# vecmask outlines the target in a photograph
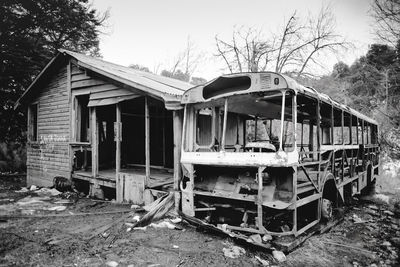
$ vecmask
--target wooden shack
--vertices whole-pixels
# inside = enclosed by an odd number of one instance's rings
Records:
[[[111,63],[81,54],[60,49],[58,55],[53,58],[27,89],[15,106],[28,107],[27,183],[43,186],[51,185],[55,176],[63,176],[74,180],[87,181],[90,185],[90,193],[101,197],[103,188],[117,188],[116,195],[118,201],[131,201],[140,204],[143,200],[143,194],[156,194],[161,189],[178,189],[180,170],[179,164],[182,121],[182,114],[180,102],[183,92],[192,86],[187,83]]]

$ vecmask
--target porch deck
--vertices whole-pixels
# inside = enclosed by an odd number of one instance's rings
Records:
[[[72,174],[72,178],[82,180],[88,181],[92,183],[96,180],[99,185],[114,188],[116,188],[116,169],[106,169],[104,170],[99,170],[98,176],[93,179],[91,170],[83,171],[76,171]],[[150,177],[147,188],[154,188],[165,185],[173,184],[173,171],[165,169],[151,168]],[[131,167],[129,168],[124,168],[119,171],[122,173],[141,175],[145,176],[145,168],[139,167]]]

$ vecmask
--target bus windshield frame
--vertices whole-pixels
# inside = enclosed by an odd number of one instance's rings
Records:
[[[185,105],[183,144],[184,152],[273,152],[284,151],[289,152],[295,150],[296,144],[296,107],[296,94],[291,90],[286,89],[282,90],[275,90],[266,92],[236,95],[215,99],[211,101]]]

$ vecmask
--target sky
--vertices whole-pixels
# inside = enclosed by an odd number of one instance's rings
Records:
[[[203,77],[209,80],[227,72],[222,62],[214,56],[216,52],[215,36],[229,40],[235,27],[253,27],[259,29],[267,35],[278,30],[296,9],[298,17],[305,18],[310,14],[317,14],[323,6],[330,4],[336,19],[336,31],[354,43],[355,47],[338,55],[330,55],[324,62],[327,70],[331,70],[334,64],[341,60],[350,65],[357,58],[366,53],[369,44],[374,43],[373,26],[373,21],[368,14],[370,0],[333,0],[329,1],[315,0],[222,0],[201,0],[195,1],[186,0],[92,0],[92,6],[101,12],[109,10],[110,16],[107,22],[108,27],[103,30],[106,34],[102,34],[100,38],[100,51],[104,60],[123,65],[138,64],[148,67],[151,71],[160,72],[163,68],[169,69],[177,56],[185,49],[189,37],[194,46],[194,50],[202,55],[201,61],[192,76]]]

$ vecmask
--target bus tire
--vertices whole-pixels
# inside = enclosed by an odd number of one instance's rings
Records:
[[[321,218],[326,221],[328,221],[332,219],[333,215],[333,205],[332,201],[328,199],[322,198],[321,209]]]

